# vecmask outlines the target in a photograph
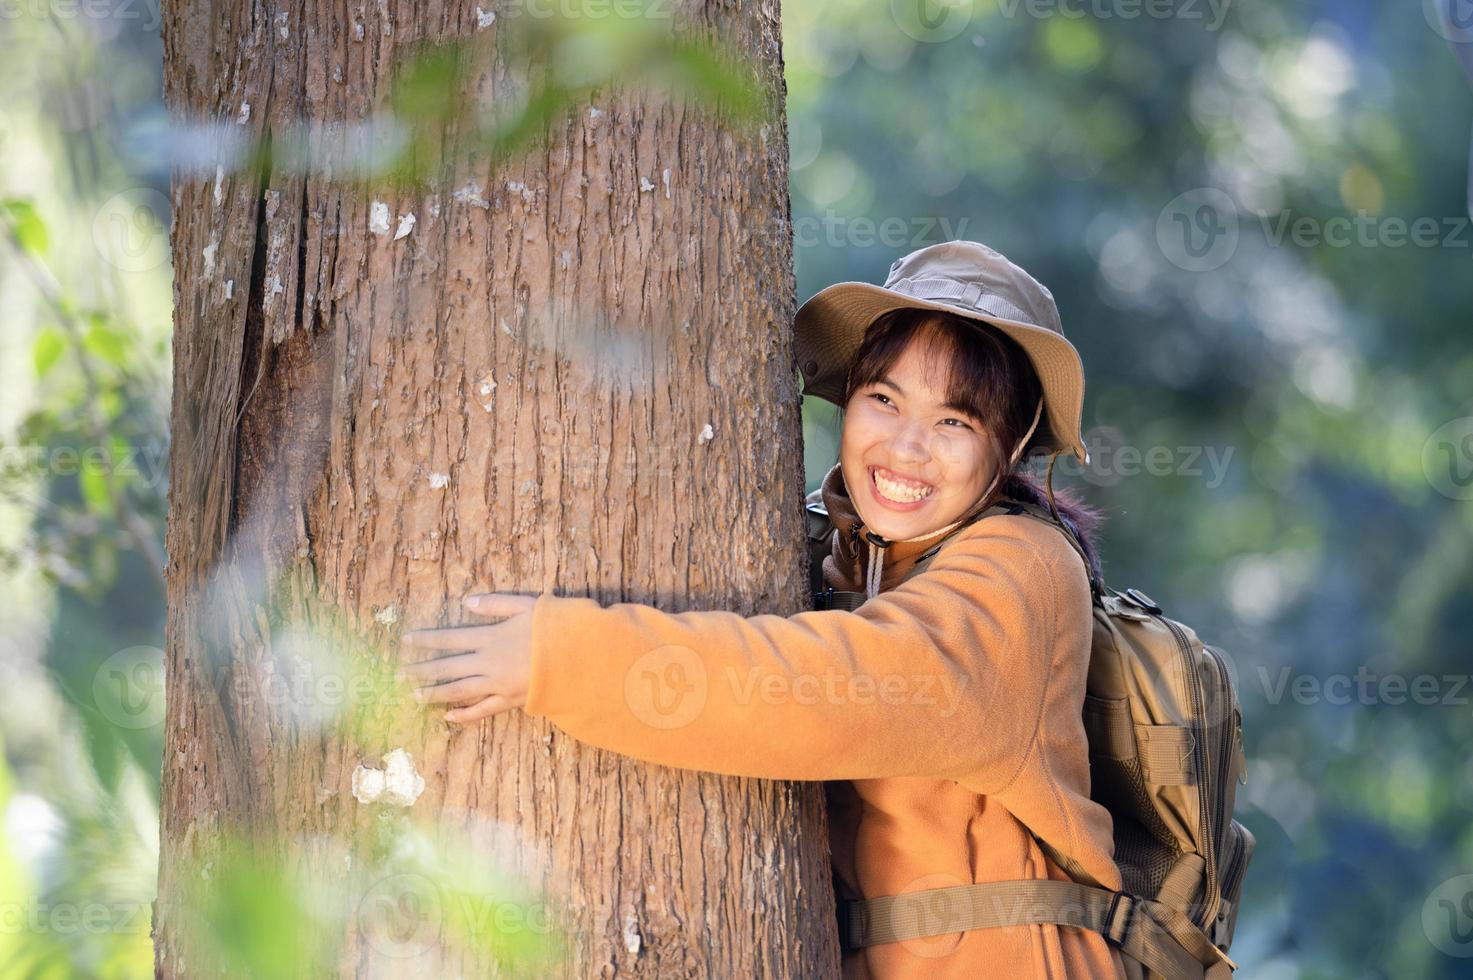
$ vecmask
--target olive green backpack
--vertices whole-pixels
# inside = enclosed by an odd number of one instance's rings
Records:
[[[1227,955],[1233,935],[1244,874],[1256,841],[1232,815],[1237,784],[1246,781],[1239,700],[1221,652],[1202,643],[1192,629],[1163,615],[1161,608],[1137,589],[1106,589],[1074,536],[1048,507],[1008,500],[986,509],[977,520],[997,514],[1025,514],[1059,528],[1086,564],[1093,600],[1094,630],[1083,719],[1089,742],[1092,798],[1110,810],[1114,823],[1114,858],[1124,878],[1121,892],[1103,888],[1076,863],[1039,838],[1040,847],[1073,879],[982,883],[839,903],[839,929],[845,949],[1005,925],[1056,923],[1092,929],[1120,949],[1131,980],[1230,978],[1236,965]],[[863,593],[840,592],[823,586],[822,558],[831,552],[833,529],[817,490],[806,499],[815,609],[854,609],[866,599]],[[940,548],[941,543],[923,554],[906,576],[921,573]]]

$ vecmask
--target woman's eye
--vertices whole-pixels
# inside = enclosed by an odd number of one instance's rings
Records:
[[[889,400],[887,396],[882,393],[872,393],[870,397],[875,399],[882,400],[882,404],[889,404]]]
[[[954,418],[949,418],[942,421],[945,423],[954,423],[961,428],[970,429],[971,427],[969,424],[962,420]]]

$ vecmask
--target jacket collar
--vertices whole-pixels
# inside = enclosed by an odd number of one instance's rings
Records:
[[[821,496],[831,522],[837,530],[833,543],[834,573],[830,573],[825,562],[825,583],[838,590],[864,592],[870,552],[868,533],[857,513],[844,481],[840,464],[836,463],[826,475],[821,486]],[[922,557],[930,553],[963,529],[958,527],[952,534],[934,536],[918,541],[894,541],[885,546],[881,575],[880,588],[882,592],[896,586]]]

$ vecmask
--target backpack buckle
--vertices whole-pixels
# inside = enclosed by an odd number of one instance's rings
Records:
[[[1101,931],[1107,940],[1118,947],[1122,946],[1133,922],[1137,901],[1132,895],[1122,891],[1114,891],[1102,924]],[[1116,910],[1122,910],[1120,915],[1117,930]]]
[[[1147,612],[1160,615],[1163,609],[1148,596],[1134,588],[1127,588],[1122,595],[1135,605]]]

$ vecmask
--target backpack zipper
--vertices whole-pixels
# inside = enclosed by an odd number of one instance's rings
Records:
[[[1217,849],[1208,804],[1208,799],[1214,774],[1208,764],[1206,747],[1200,733],[1194,733],[1193,752],[1198,764],[1196,770],[1200,777],[1199,804],[1202,832],[1201,836],[1206,878],[1204,889],[1204,906],[1198,925],[1205,930],[1215,917],[1220,900],[1217,869]],[[1159,623],[1167,628],[1175,639],[1189,678],[1188,686],[1193,708],[1193,718],[1204,722],[1204,698],[1197,664],[1191,654],[1190,643],[1179,627],[1159,612],[1151,614]]]
[[[1230,832],[1231,816],[1227,808],[1228,792],[1237,788],[1229,784],[1232,764],[1241,744],[1237,739],[1239,728],[1239,710],[1232,693],[1231,680],[1225,662],[1218,652],[1204,643],[1204,651],[1211,661],[1218,675],[1221,694],[1226,706],[1233,709],[1232,716],[1223,720],[1219,728],[1224,733],[1225,743],[1221,745],[1219,754],[1221,769],[1219,784],[1221,788],[1218,795],[1218,825],[1223,828],[1224,840]],[[1220,889],[1217,897],[1220,904],[1222,893]]]

